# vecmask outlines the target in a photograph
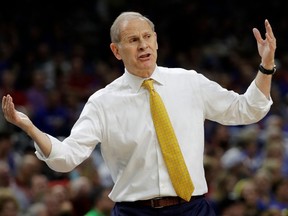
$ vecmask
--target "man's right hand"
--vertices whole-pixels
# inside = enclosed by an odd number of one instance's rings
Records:
[[[17,126],[26,132],[29,132],[29,128],[33,127],[33,125],[31,121],[28,116],[21,112],[16,110],[13,102],[13,98],[8,94],[7,96],[3,96],[2,101],[2,108],[5,119],[9,122]]]

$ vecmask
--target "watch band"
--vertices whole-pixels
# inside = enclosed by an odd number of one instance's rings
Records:
[[[269,70],[266,69],[260,64],[258,68],[261,73],[268,75],[273,75],[276,71],[276,65],[273,66],[273,69]]]

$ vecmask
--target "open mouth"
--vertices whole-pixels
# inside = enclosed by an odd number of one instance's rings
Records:
[[[150,56],[149,52],[148,54],[139,55],[141,56],[138,58],[142,59],[145,59],[150,57]]]

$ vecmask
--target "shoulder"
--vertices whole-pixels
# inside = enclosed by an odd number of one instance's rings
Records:
[[[180,75],[184,75],[191,76],[199,74],[194,70],[193,69],[189,70],[184,68],[176,67],[172,68],[160,66],[158,66],[158,68],[159,72],[165,74],[173,76],[173,75],[177,76]]]
[[[158,67],[159,74],[162,75],[167,78],[175,79],[179,80],[182,79],[187,81],[190,80],[194,80],[194,81],[198,79],[202,79],[204,76],[196,71],[197,70],[192,69],[188,69],[177,67],[173,68],[165,67],[159,66],[161,67]]]
[[[125,89],[127,85],[124,80],[122,76],[113,81],[109,84],[104,87],[105,88],[100,89],[91,95],[88,101],[94,101],[92,102],[102,101],[106,98],[110,98],[106,96],[112,96],[121,92],[121,90]]]
[[[186,86],[190,86],[190,88],[203,88],[213,83],[212,81],[202,74],[197,72],[196,70],[191,69],[187,69],[178,67],[178,68],[158,67],[160,76],[164,79],[166,83],[172,83],[176,82],[179,87],[179,85]]]

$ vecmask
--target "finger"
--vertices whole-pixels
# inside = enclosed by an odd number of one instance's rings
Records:
[[[7,108],[8,102],[9,99],[8,99],[10,95],[6,95],[8,96],[3,96],[2,101],[2,107],[3,113],[6,113],[7,112]]]
[[[3,96],[2,99],[2,109],[4,113],[5,102],[6,104],[6,96]]]
[[[258,29],[257,28],[253,28],[253,32],[254,36],[256,39],[258,43],[263,43],[264,40],[263,39]]]
[[[14,110],[14,106],[13,99],[9,94],[8,99],[8,110],[13,111]]]
[[[14,109],[14,105],[12,97],[9,95],[7,96],[6,111],[7,117],[11,119],[13,118],[15,110]]]
[[[274,49],[276,49],[276,39],[271,37],[268,33],[264,34],[266,35],[266,38],[268,42],[270,47]]]
[[[265,23],[265,27],[266,31],[271,38],[275,38],[274,35],[272,28],[268,20],[266,18]]]

